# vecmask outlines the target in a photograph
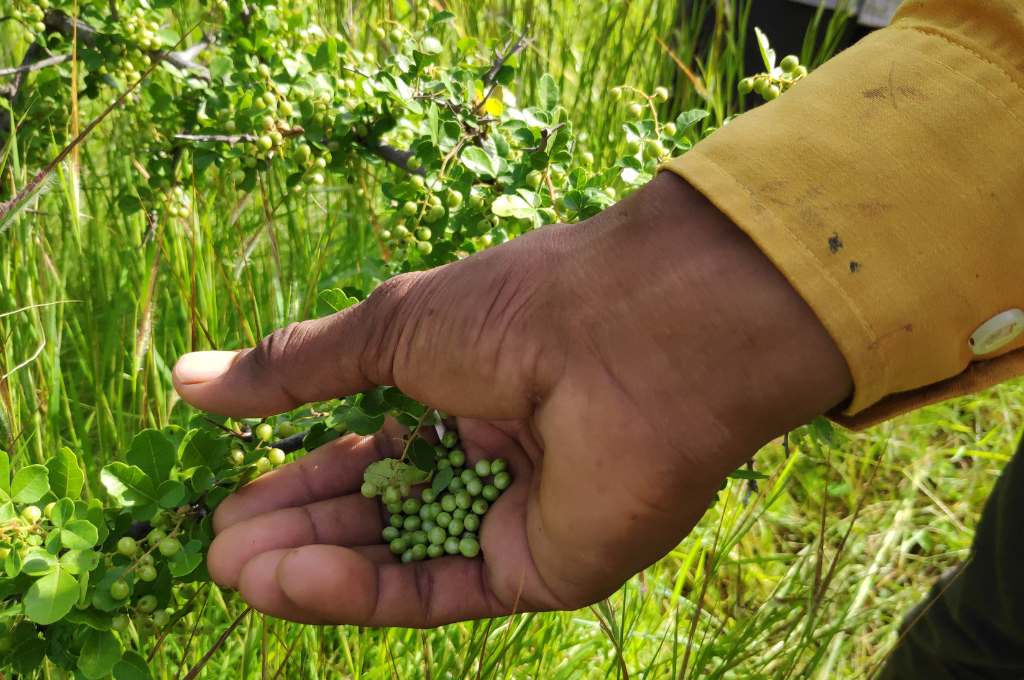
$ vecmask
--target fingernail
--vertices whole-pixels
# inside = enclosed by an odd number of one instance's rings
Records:
[[[214,379],[225,373],[231,366],[237,353],[232,351],[201,351],[183,355],[178,361],[173,372],[178,383],[186,385],[204,383]]]

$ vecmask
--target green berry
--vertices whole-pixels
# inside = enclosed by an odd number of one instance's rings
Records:
[[[154,566],[150,565],[143,565],[138,570],[139,579],[145,582],[151,582],[156,580],[158,573]]]
[[[665,150],[663,144],[658,139],[647,139],[645,142],[645,151],[650,158],[657,159],[665,155]]]
[[[433,504],[436,500],[436,494],[432,488],[427,488],[422,491],[421,497],[423,504]]]
[[[494,476],[493,484],[497,490],[501,491],[507,488],[511,483],[511,475],[507,472],[502,471]]]
[[[245,454],[243,450],[235,448],[231,451],[230,456],[231,461],[233,465],[238,466],[243,464],[245,459]]]
[[[269,471],[272,467],[272,466],[268,458],[263,456],[255,461],[255,469],[258,474],[262,475]]]
[[[171,557],[178,553],[181,547],[180,543],[176,538],[167,537],[160,541],[158,545],[158,549],[161,554],[166,557]]]
[[[434,520],[437,526],[444,528],[446,528],[450,522],[452,518],[451,514],[446,511],[442,511],[438,513]]]
[[[273,140],[270,136],[266,135],[262,135],[257,139],[257,144],[261,150],[265,151],[269,151],[273,146]]]
[[[390,552],[396,555],[400,555],[408,549],[409,545],[409,541],[403,537],[393,539],[389,543],[389,548]]]
[[[268,423],[261,423],[254,428],[253,433],[256,439],[263,442],[268,442],[272,440],[274,435],[273,427]]]
[[[765,89],[762,95],[766,101],[771,101],[778,98],[781,94],[780,88],[776,85],[772,84]]]
[[[39,521],[42,516],[42,512],[38,506],[30,505],[22,509],[21,514],[22,518],[28,522],[33,524]]]
[[[157,599],[155,595],[150,594],[140,597],[136,606],[139,611],[143,613],[151,613],[157,608]]]
[[[420,159],[413,155],[408,158],[406,162],[407,167],[411,170],[418,170],[422,165]]]
[[[507,470],[508,466],[507,460],[503,458],[496,458],[491,461],[490,466],[490,470],[491,474],[497,474],[503,471]]]
[[[533,189],[537,189],[540,185],[542,179],[542,175],[538,170],[533,170],[527,174],[525,179],[527,186]]]
[[[417,543],[411,548],[412,556],[413,561],[420,561],[426,558],[427,554],[427,548],[426,544],[422,543]]]
[[[415,215],[418,209],[417,204],[412,201],[406,201],[402,207],[402,211],[405,215],[410,216]]]
[[[370,482],[364,482],[360,488],[360,492],[364,497],[369,498],[375,498],[378,494],[378,487],[374,483]]]
[[[439,526],[436,526],[428,532],[428,539],[431,544],[443,544],[447,537],[447,532]]]
[[[459,542],[459,551],[464,557],[473,558],[479,554],[480,548],[478,541],[474,538],[464,537]]]
[[[402,503],[402,512],[409,515],[417,514],[421,507],[420,501],[414,498],[408,498]]]
[[[766,76],[761,75],[754,78],[754,86],[753,88],[755,93],[762,95],[766,88],[771,85],[770,79]]]
[[[621,100],[623,93],[623,88],[619,86],[614,86],[616,87],[611,88],[610,92],[614,100]]]
[[[416,230],[416,238],[420,241],[429,241],[433,235],[431,230],[427,227],[421,227]]]
[[[478,476],[482,478],[492,474],[491,460],[481,459],[476,462],[473,469]]]
[[[460,207],[463,201],[463,197],[462,194],[456,191],[451,190],[446,193],[445,202],[448,207],[454,209]]]
[[[466,509],[458,508],[452,512],[453,519],[461,520],[465,518],[467,511]]]
[[[754,90],[754,86],[755,82],[753,77],[748,77],[739,81],[737,88],[740,95],[746,95],[750,93]]]
[[[489,504],[487,500],[481,498],[475,500],[470,508],[472,512],[477,515],[482,516],[486,513],[489,508]]]
[[[460,473],[460,478],[463,484],[467,484],[471,481],[479,479],[474,469],[472,468],[467,468]]]
[[[449,536],[458,536],[463,532],[464,528],[464,523],[462,519],[458,519],[453,517],[453,519],[449,523],[446,531]]]
[[[383,529],[381,535],[383,540],[389,543],[400,536],[400,531],[396,528],[392,526],[388,526]]]
[[[168,625],[170,621],[170,615],[166,610],[161,610],[153,613],[152,619],[153,625],[157,628],[161,629]]]
[[[456,476],[450,481],[449,486],[449,490],[453,493],[459,492],[465,488],[465,484],[460,477]]]
[[[581,154],[581,160],[584,165],[589,166],[593,165],[595,158],[592,152],[588,151],[583,151]]]
[[[794,70],[793,75],[793,79],[799,79],[804,77],[808,75],[808,70],[805,66],[801,65]]]
[[[639,102],[634,102],[629,105],[627,110],[629,114],[632,118],[639,119],[643,116],[644,108]]]
[[[626,146],[627,153],[634,155],[640,152],[642,148],[642,144],[640,140],[635,138],[627,141]]]
[[[677,132],[677,128],[675,124],[671,122],[667,122],[662,127],[662,132],[666,135],[670,137],[674,137]]]
[[[429,535],[429,532],[437,526],[435,522],[430,519],[424,519],[420,518],[422,519],[421,526],[421,530]]]
[[[432,559],[440,557],[445,553],[443,545],[429,544],[426,549],[428,558]]]
[[[454,448],[457,444],[459,439],[458,434],[455,430],[449,429],[445,433],[441,439],[441,443],[445,448],[450,449]]]
[[[410,563],[414,560],[412,547],[403,552],[400,559],[402,563]]]
[[[118,632],[123,632],[127,630],[130,624],[130,620],[125,614],[117,614],[111,620],[111,625],[112,629]]]
[[[167,536],[163,530],[158,528],[151,530],[147,536],[147,543],[151,546],[155,546]]]
[[[393,486],[389,486],[384,490],[383,497],[383,502],[386,504],[401,502],[401,495],[399,489]]]
[[[130,592],[129,585],[124,580],[118,579],[113,582],[110,587],[110,595],[113,600],[123,600],[127,598]]]
[[[478,496],[482,493],[483,486],[482,482],[478,479],[474,479],[466,484],[466,492],[471,496]],[[456,501],[458,502],[458,495]]]
[[[419,528],[421,524],[421,519],[417,516],[408,516],[404,518],[403,527],[407,530],[413,531]]]
[[[138,560],[139,566],[151,566],[155,564],[155,560],[152,554],[147,552],[139,556]]]
[[[447,494],[442,497],[440,502],[443,513],[444,512],[450,513],[456,509],[456,504],[455,499],[453,494]]]
[[[271,464],[275,466],[279,466],[285,463],[286,455],[282,449],[278,448],[271,448],[268,453],[267,456]]]
[[[484,500],[492,502],[497,499],[501,492],[492,484],[488,484],[483,487],[481,494]]]
[[[654,99],[659,102],[663,102],[667,101],[669,97],[669,93],[668,89],[662,86],[658,86],[660,87],[655,88],[653,95]]]
[[[463,524],[466,531],[474,532],[478,530],[480,526],[480,517],[475,514],[470,514],[463,520]]]
[[[450,555],[454,555],[459,553],[459,539],[455,537],[449,537],[444,544],[444,552]]]
[[[404,516],[400,514],[392,514],[389,519],[389,524],[394,527],[401,528],[404,526]]]
[[[56,502],[49,502],[44,506],[43,510],[43,514],[47,519],[52,518],[53,511],[56,505]]]
[[[427,532],[421,528],[411,532],[410,535],[410,539],[413,545],[421,544],[425,545],[429,542]]]
[[[416,241],[416,247],[419,252],[425,255],[429,255],[432,251],[433,247],[431,243],[426,241]]]
[[[787,73],[793,73],[800,65],[799,58],[795,55],[788,55],[780,61],[780,66],[783,71]]]
[[[134,538],[126,536],[118,540],[116,549],[118,553],[127,557],[133,557],[138,551],[138,544]]]
[[[448,453],[448,459],[453,467],[460,467],[465,464],[465,454],[462,450],[458,449],[454,449]]]
[[[445,214],[445,210],[443,206],[435,205],[429,208],[423,219],[428,224],[432,224],[443,218]]]

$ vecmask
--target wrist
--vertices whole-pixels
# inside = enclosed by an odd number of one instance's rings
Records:
[[[720,453],[709,471],[716,475],[736,466],[765,442],[833,408],[849,396],[853,386],[845,360],[813,312],[783,276],[747,236],[698,192],[677,176],[665,173],[623,202],[581,226],[582,256],[577,259],[576,275],[591,301],[579,321],[604,344],[606,354],[616,357],[615,375],[637,401],[646,403],[662,432],[674,431],[680,451],[696,447]]]

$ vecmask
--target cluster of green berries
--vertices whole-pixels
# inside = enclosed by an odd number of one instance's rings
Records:
[[[741,95],[746,95],[752,92],[756,93],[766,101],[772,101],[780,96],[797,82],[808,75],[808,69],[800,63],[799,58],[795,55],[788,55],[781,61],[778,69],[773,73],[762,73],[741,80],[738,85],[738,90]]]
[[[268,423],[261,423],[253,428],[253,436],[263,448],[257,449],[264,454],[255,460],[254,466],[257,474],[261,475],[276,467],[283,465],[287,460],[287,454],[281,448],[264,446],[274,440],[275,436],[283,438],[298,433],[298,428],[288,420],[278,424],[276,428]],[[231,462],[237,466],[243,465],[246,457],[244,450],[237,448],[230,451]]]
[[[474,558],[480,553],[479,535],[484,518],[493,503],[513,481],[506,462],[503,458],[481,459],[467,466],[466,454],[458,446],[457,434],[450,429],[436,448],[437,458],[435,475],[447,468],[452,469],[452,476],[446,488],[436,492],[433,487],[424,488],[417,499],[414,490],[407,485],[391,485],[381,490],[370,481],[361,486],[361,494],[369,498],[379,497],[389,513],[388,524],[380,534],[392,553],[406,563],[452,555]]]
[[[45,14],[50,5],[49,0],[35,0],[35,2],[22,4],[20,3],[11,8],[8,15],[12,20],[20,22],[36,33],[43,33],[46,29],[44,22]]]
[[[434,231],[449,214],[464,208],[476,211],[482,211],[485,204],[483,197],[479,191],[469,191],[468,199],[460,192],[450,188],[437,193],[427,190],[425,178],[418,174],[411,174],[408,180],[409,185],[406,189],[408,193],[419,194],[421,198],[393,204],[395,222],[388,228],[381,230],[380,237],[395,247],[402,245],[414,248],[426,256],[433,251],[432,239],[436,236]],[[406,162],[410,170],[417,171],[422,167],[421,161],[412,155]],[[488,220],[486,228],[493,226],[488,217],[482,215],[481,219]]]
[[[645,158],[654,161],[663,160],[676,144],[671,140],[677,132],[675,123],[667,122],[656,126],[659,133],[641,139],[637,138],[632,138],[627,141],[627,152],[631,155],[643,154]],[[666,102],[670,96],[669,90],[662,86],[656,87],[653,92],[649,95],[639,90],[626,86],[616,86],[611,89],[612,99],[621,100],[625,95],[627,89],[644,99],[644,101],[630,101],[627,105],[627,113],[631,119],[639,121],[654,110],[654,105]]]
[[[189,217],[191,213],[190,200],[181,185],[175,185],[170,190],[165,193],[163,204],[165,214],[169,217],[176,217],[184,219]]]
[[[168,513],[162,513],[153,519],[154,526],[141,543],[130,536],[123,536],[116,543],[116,554],[128,561],[122,574],[109,585],[109,595],[115,602],[124,602],[124,608],[113,617],[111,624],[115,631],[126,631],[133,619],[138,625],[150,625],[159,630],[170,622],[172,612],[166,609],[158,609],[158,601],[155,595],[147,594],[133,598],[133,584],[138,583],[151,583],[158,578],[157,557],[172,558],[182,550],[181,542],[175,537],[176,529],[169,527],[170,519]],[[178,515],[188,513],[188,508],[179,508]]]

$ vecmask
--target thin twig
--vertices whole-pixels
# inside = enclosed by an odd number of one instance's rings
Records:
[[[63,54],[53,56],[29,63],[24,63],[18,67],[0,68],[0,77],[7,77],[24,73],[33,72],[64,63],[71,59],[71,54]]]
[[[184,678],[184,680],[194,680],[199,674],[212,657],[226,641],[230,635],[241,622],[245,619],[247,615],[253,611],[251,607],[247,607],[228,627],[219,637],[208,651],[204,655],[200,660],[197,665],[192,668]]]
[[[475,113],[482,110],[484,106],[497,87],[497,78],[501,70],[507,61],[525,48],[527,44],[527,33],[525,30],[516,40],[512,42],[505,52],[499,54],[489,70],[488,70],[483,79],[484,90],[486,90],[484,97],[480,100],[474,108]]]

